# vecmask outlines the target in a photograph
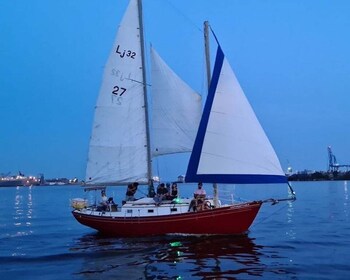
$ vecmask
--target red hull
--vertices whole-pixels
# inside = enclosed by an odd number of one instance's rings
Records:
[[[87,215],[79,212],[72,212],[77,221],[86,226],[93,228],[106,235],[113,236],[139,236],[160,235],[172,233],[195,234],[240,234],[246,232],[254,220],[262,204],[261,200],[248,203],[195,212],[162,216],[122,218],[116,218]]]

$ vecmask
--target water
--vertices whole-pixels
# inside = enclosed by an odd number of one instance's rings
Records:
[[[84,227],[76,222],[70,213],[69,198],[82,197],[83,191],[77,186],[0,188],[0,279],[7,279],[242,279],[348,279],[350,268],[350,226],[349,219],[350,207],[347,182],[304,182],[292,183],[297,195],[297,200],[293,203],[284,202],[273,206],[265,203],[247,235],[222,237],[218,236],[207,237],[171,236],[133,239],[125,238],[106,238],[97,234],[94,230]],[[237,186],[226,191],[234,191],[236,198],[269,198],[271,193],[278,197],[285,197],[287,189],[283,187],[267,186],[259,186],[257,190],[251,186],[243,187]],[[124,189],[111,188],[108,193],[120,198],[124,194]],[[179,189],[183,195],[189,195],[193,189]]]

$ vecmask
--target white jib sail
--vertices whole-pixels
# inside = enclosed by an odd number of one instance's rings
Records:
[[[131,0],[121,23],[104,71],[103,79],[96,107],[90,144],[86,174],[86,180],[91,183],[120,184],[134,181],[147,182],[147,157],[146,124],[144,109],[144,100],[141,52],[140,31],[137,1]]]
[[[201,96],[191,88],[172,71],[152,47],[151,52],[152,108],[152,153],[154,156],[174,153],[189,152],[192,150],[200,119],[202,109]]]
[[[216,175],[230,175],[234,174],[243,175],[257,174],[262,175],[278,175],[285,176],[274,150],[253,111],[241,88],[237,79],[226,58],[224,58],[208,122],[206,133],[204,138],[198,167],[197,174]]]

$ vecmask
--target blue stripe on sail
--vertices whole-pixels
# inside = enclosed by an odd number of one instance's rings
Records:
[[[218,46],[214,68],[212,79],[210,85],[206,102],[204,108],[201,120],[196,138],[189,162],[187,171],[186,176],[186,182],[194,182],[198,181],[196,179],[199,162],[200,157],[202,149],[204,138],[207,128],[209,117],[211,110],[216,90],[220,75],[224,59],[224,54],[222,51],[220,46]],[[216,182],[215,180],[210,182]]]
[[[204,175],[200,174],[196,174],[188,178],[186,177],[186,182],[196,182],[213,183],[240,184],[256,184],[279,183],[287,183],[288,181],[286,176],[280,175],[271,175],[249,174],[236,174],[232,175],[220,174],[206,174]]]

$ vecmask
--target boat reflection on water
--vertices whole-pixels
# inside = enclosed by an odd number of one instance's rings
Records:
[[[106,238],[96,233],[79,238],[70,251],[83,258],[82,268],[74,274],[89,278],[95,277],[113,277],[133,279],[183,279],[191,276],[191,279],[232,279],[244,277],[253,277],[268,276],[268,273],[285,275],[289,273],[260,261],[262,256],[263,260],[267,258],[273,262],[280,258],[273,248],[266,248],[255,243],[254,239],[247,235],[233,236],[169,236],[131,239],[127,238]]]
[[[152,276],[160,275],[173,277],[177,275],[181,280],[181,276],[188,275],[191,271],[191,276],[201,279],[226,279],[235,275],[240,274],[254,275],[261,276],[259,269],[263,269],[259,260],[260,251],[263,246],[255,245],[254,240],[245,235],[238,236],[212,236],[190,237],[178,237],[169,242],[166,250],[160,250],[150,258],[151,262],[146,272],[147,277],[152,278]],[[168,272],[172,272],[170,276]]]

